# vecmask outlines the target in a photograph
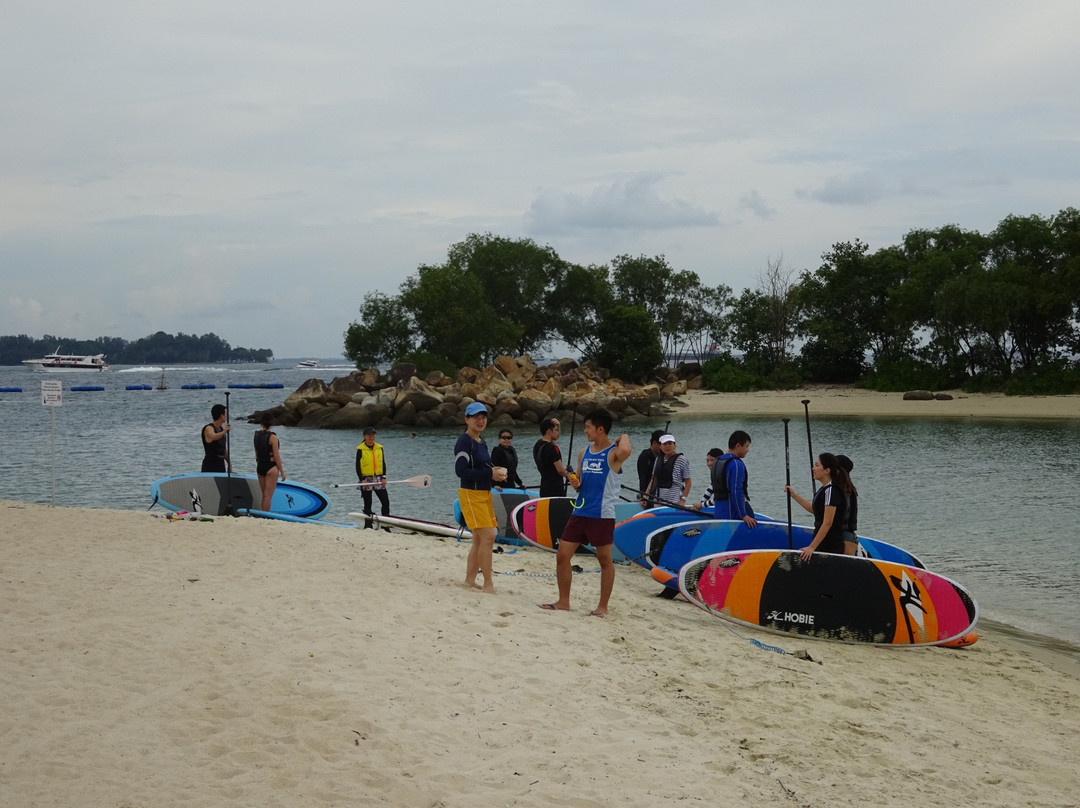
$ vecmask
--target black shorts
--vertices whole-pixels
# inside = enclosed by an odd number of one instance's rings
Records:
[[[567,542],[582,544],[588,544],[594,547],[599,547],[613,544],[613,532],[616,519],[610,518],[583,517],[575,514],[570,516],[564,528],[560,538],[560,543]]]

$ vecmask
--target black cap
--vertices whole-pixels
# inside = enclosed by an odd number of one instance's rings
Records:
[[[368,426],[363,429],[363,435],[376,434],[376,431],[374,427]]]

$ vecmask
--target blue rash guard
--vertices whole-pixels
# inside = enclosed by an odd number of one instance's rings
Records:
[[[455,445],[455,472],[460,479],[460,488],[475,490],[490,490],[492,486],[492,465],[487,446],[483,439],[475,440],[467,433],[463,433],[458,439]]]
[[[712,478],[714,493],[714,516],[719,519],[742,519],[747,516],[755,517],[755,515],[748,499],[748,473],[745,463],[730,452],[715,460],[712,471]]]

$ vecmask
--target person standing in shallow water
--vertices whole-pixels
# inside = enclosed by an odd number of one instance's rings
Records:
[[[227,438],[231,426],[227,421],[227,408],[221,404],[215,404],[211,409],[212,421],[202,428],[201,438],[204,449],[204,457],[201,467],[202,473],[222,473],[231,472],[231,462],[228,449]]]
[[[460,480],[458,497],[463,517],[473,536],[467,562],[465,585],[479,589],[487,593],[495,593],[492,574],[492,555],[498,525],[492,504],[491,489],[493,484],[506,481],[506,468],[493,466],[488,449],[481,435],[488,422],[487,408],[480,402],[472,402],[465,410],[466,432],[459,437],[455,445],[455,472]],[[483,585],[476,584],[477,573],[483,575]]]
[[[285,481],[286,477],[279,449],[279,439],[275,432],[271,432],[272,420],[268,413],[264,413],[261,418],[261,429],[254,434],[254,447],[257,465],[257,473],[262,496],[261,501],[261,509],[265,512],[270,512],[274,492],[279,480]]]

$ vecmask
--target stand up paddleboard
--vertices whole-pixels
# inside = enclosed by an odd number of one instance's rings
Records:
[[[682,566],[697,558],[713,554],[738,550],[767,549],[777,550],[800,549],[810,544],[814,535],[814,528],[804,525],[793,525],[789,545],[788,526],[786,522],[758,521],[756,528],[750,528],[740,520],[717,520],[713,519],[682,522],[653,532],[645,538],[643,555],[637,558],[639,564],[648,568],[654,579],[673,589],[678,588],[678,573]],[[926,567],[917,557],[907,551],[883,541],[859,537],[859,556],[892,562],[920,568]]]
[[[288,514],[260,511],[256,509],[241,508],[237,510],[237,514],[241,516],[248,516],[306,524],[312,524],[330,527],[356,529],[360,526],[356,524],[340,523],[325,521],[319,518],[303,517],[295,516]]]
[[[155,503],[172,510],[181,510],[219,516],[237,512],[241,509],[251,509],[261,502],[262,496],[257,476],[220,473],[193,473],[158,479],[151,484],[150,491]],[[313,487],[291,481],[279,482],[272,498],[270,512],[308,518],[318,518],[329,510],[329,502],[325,494]]]
[[[711,521],[713,516],[710,510],[696,511],[689,509],[663,506],[640,511],[624,521],[617,522],[614,533],[614,545],[622,555],[647,569],[651,569],[655,565],[644,559],[650,551],[646,546],[646,538],[660,529],[690,521]],[[763,515],[758,515],[758,520],[769,520]],[[787,547],[786,538],[783,547]]]
[[[559,540],[569,518],[574,512],[574,500],[566,497],[550,497],[526,501],[515,507],[510,516],[510,524],[516,534],[531,545],[550,552],[557,552]]]
[[[517,536],[510,523],[510,515],[517,506],[524,502],[538,497],[538,491],[523,489],[505,488],[501,491],[492,488],[492,504],[497,523],[497,534],[496,538],[498,542],[521,546],[529,543]],[[453,506],[455,522],[464,527],[468,527],[462,514],[459,501],[455,498]]]
[[[391,526],[436,535],[452,537],[459,539],[472,539],[472,533],[462,526],[454,526],[423,520],[379,514],[368,514],[361,512],[349,512],[350,516],[360,519],[371,520],[375,526]]]
[[[785,634],[853,643],[906,646],[942,645],[956,642],[973,630],[978,616],[978,605],[964,588],[947,578],[924,569],[872,559],[816,553],[805,563],[797,551],[751,550],[715,554],[699,558],[681,567],[678,586],[683,595],[700,607],[725,620]]]
[[[574,511],[573,503],[576,499],[564,497],[553,497],[530,500],[522,503],[511,513],[511,526],[522,540],[532,546],[551,552],[557,552],[560,538],[567,522]],[[626,559],[613,545],[612,550],[612,559],[615,563],[628,564]],[[595,554],[595,548],[588,544],[580,544],[577,553]]]

